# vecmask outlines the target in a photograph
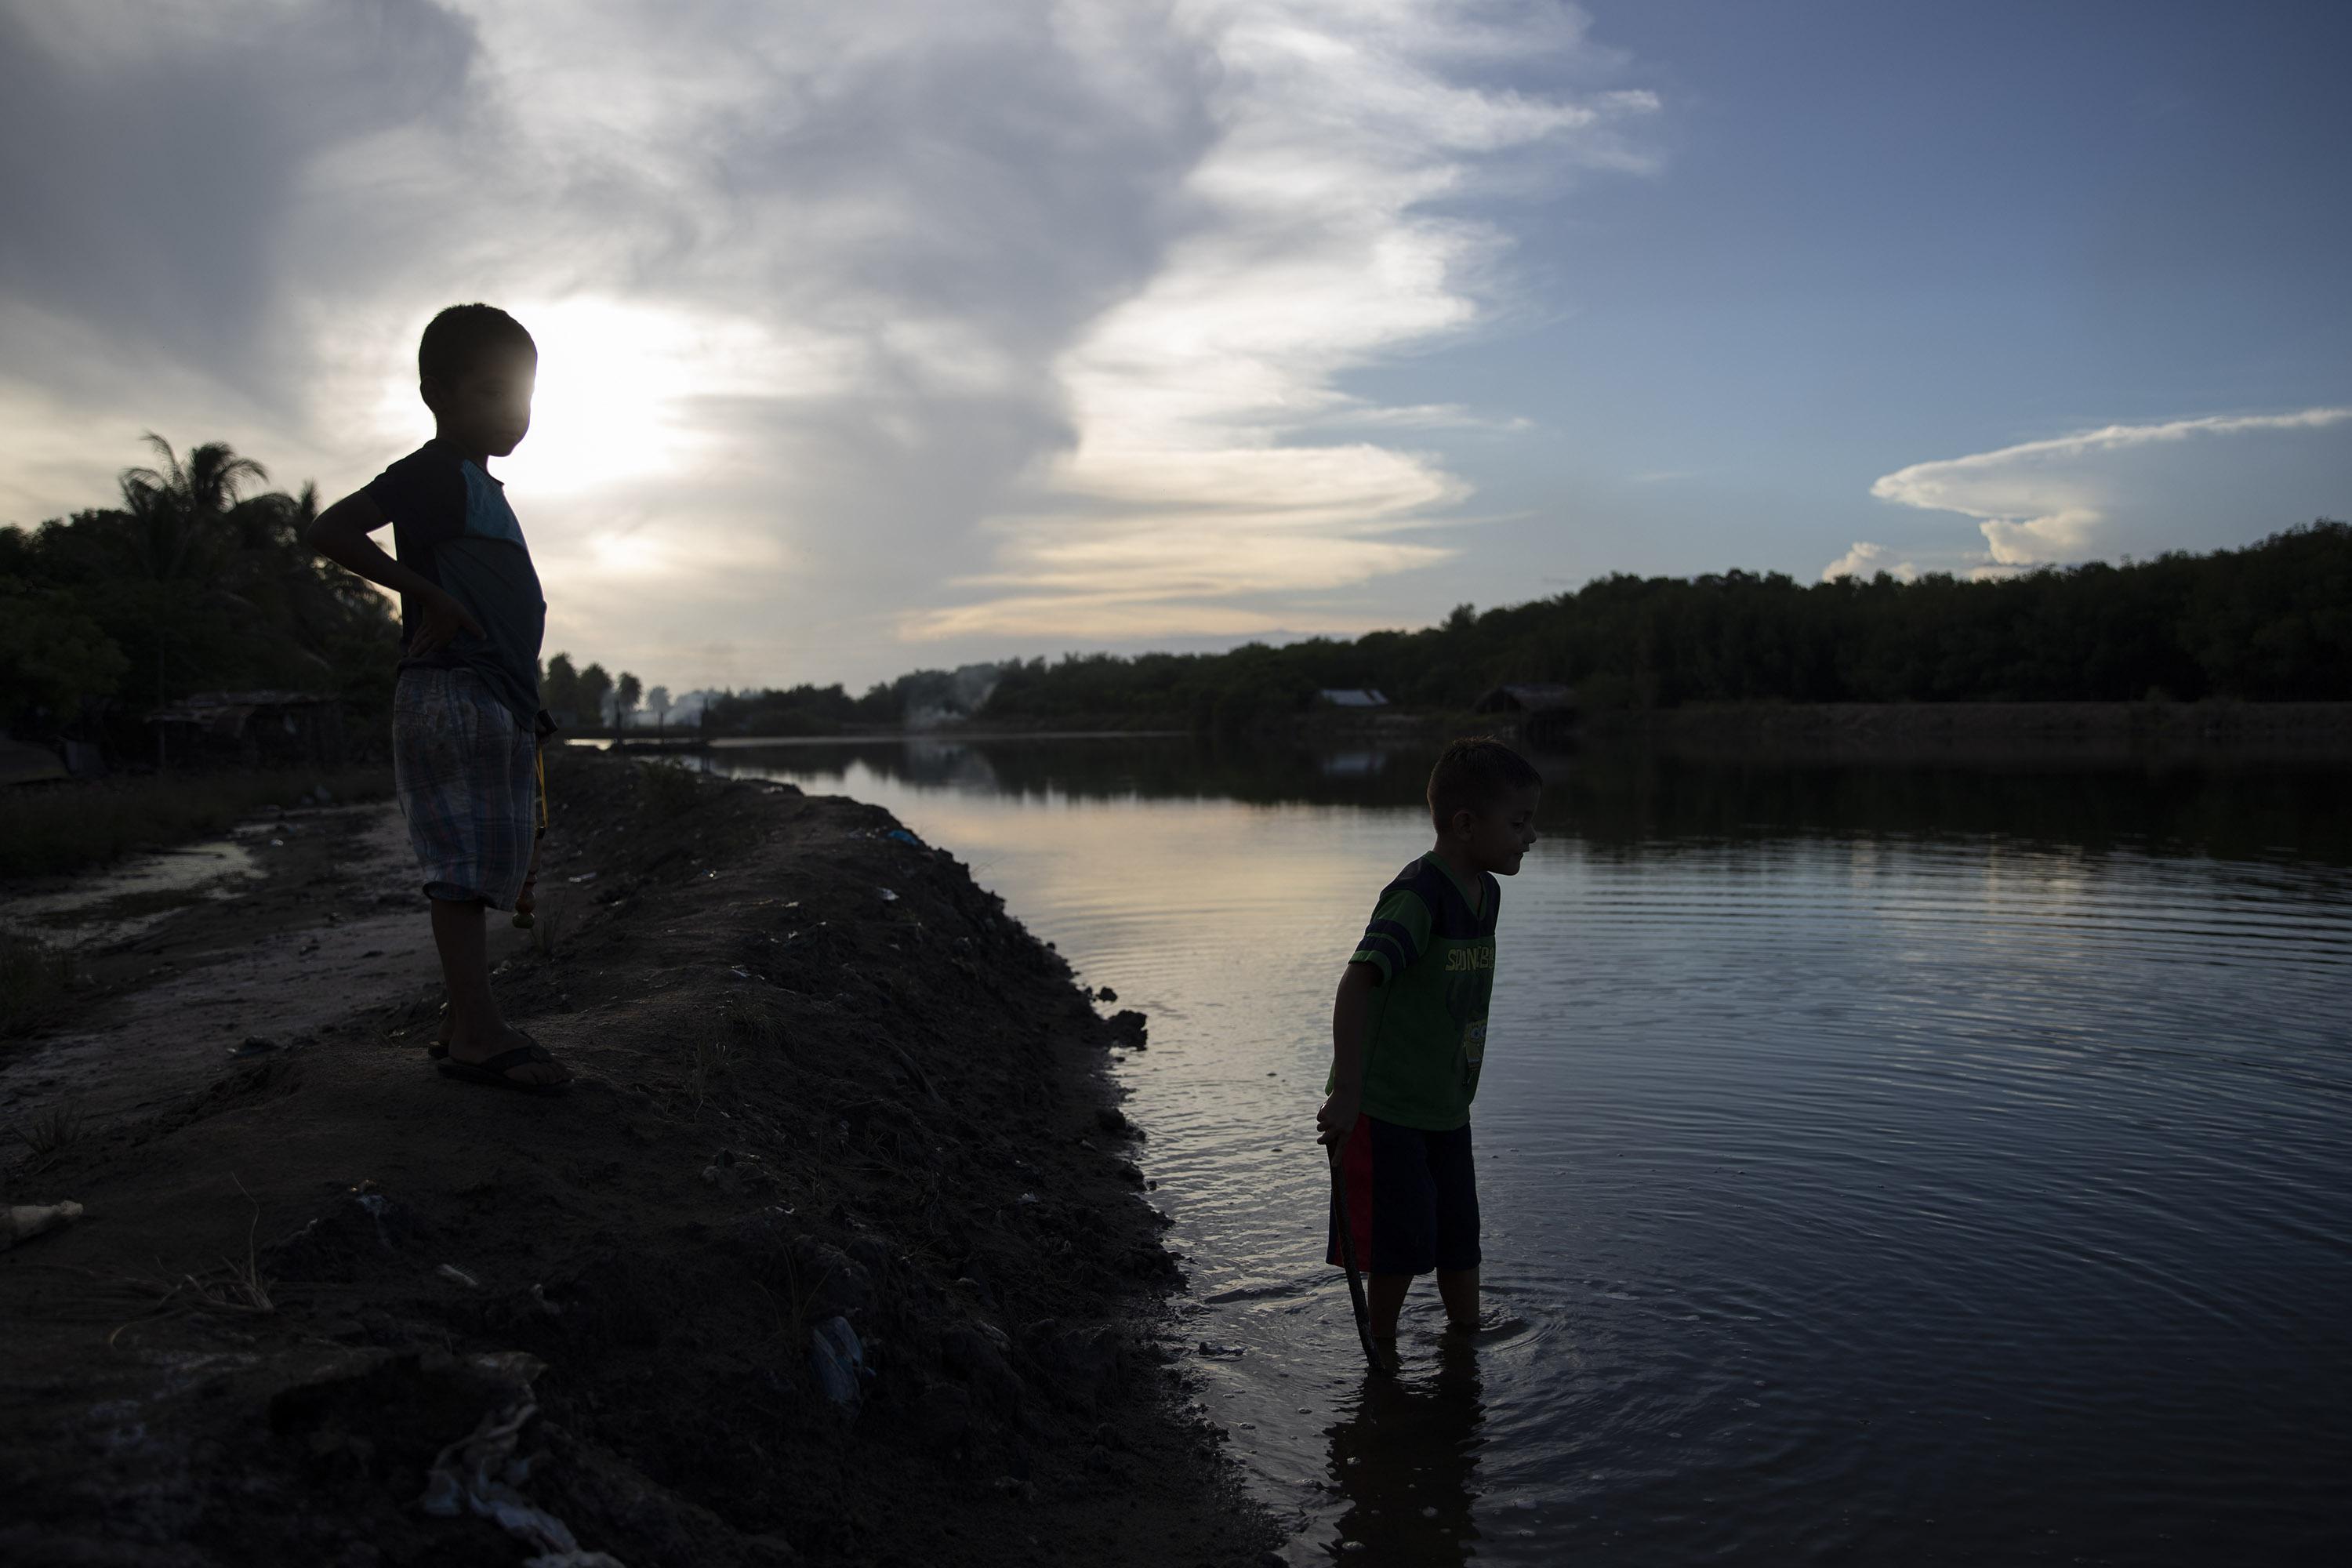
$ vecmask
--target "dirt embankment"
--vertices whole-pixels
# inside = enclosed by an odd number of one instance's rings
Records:
[[[1067,972],[944,851],[917,843],[878,808],[572,754],[559,757],[542,916],[531,937],[499,927],[505,1005],[580,1075],[570,1095],[547,1100],[442,1079],[425,1059],[439,998],[435,985],[338,968],[317,1024],[241,1062],[222,1054],[241,1034],[207,1011],[144,1006],[131,983],[73,1023],[117,1081],[76,1138],[16,1153],[6,1203],[81,1202],[81,1220],[0,1253],[0,1558],[13,1563],[302,1564],[731,1563],[1257,1563],[1278,1538],[1176,1403],[1175,1339],[1157,1310],[1176,1272],[1099,1058],[1141,1044],[1139,1019],[1102,1020]],[[352,910],[327,885],[299,901],[322,933],[383,912],[358,884]],[[855,1329],[867,1369],[814,1351],[839,1318]],[[234,898],[174,917],[233,927]],[[265,918],[265,942],[307,942],[280,910]],[[171,1087],[201,1057],[226,1074]]]

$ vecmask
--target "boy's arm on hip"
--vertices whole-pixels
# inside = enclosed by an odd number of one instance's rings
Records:
[[[368,536],[390,521],[373,498],[362,489],[343,498],[319,514],[306,529],[306,542],[320,554],[369,581],[398,593],[429,597],[434,586],[423,576],[388,554]]]

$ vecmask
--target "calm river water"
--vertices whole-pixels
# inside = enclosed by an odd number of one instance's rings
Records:
[[[1093,983],[1150,1015],[1150,1047],[1118,1066],[1189,1277],[1187,1338],[1242,1353],[1200,1357],[1204,1402],[1265,1498],[1296,1523],[1293,1562],[2269,1563],[2351,1560],[2352,1281],[2352,773],[2249,766],[1795,767],[1593,754],[1548,759],[1541,842],[1504,888],[1494,1017],[1475,1123],[1493,1328],[1467,1352],[1446,1348],[1426,1284],[1407,1309],[1405,1377],[1384,1386],[1363,1376],[1342,1279],[1319,1264],[1328,1175],[1312,1140],[1335,981],[1381,884],[1431,840],[1419,803],[1425,752],[1221,755],[1180,740],[722,748],[711,765],[878,802],[962,859]]]

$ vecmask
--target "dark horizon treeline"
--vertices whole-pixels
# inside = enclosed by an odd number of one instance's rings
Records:
[[[2237,550],[2171,554],[2119,566],[2095,563],[1976,583],[1936,574],[1906,583],[1885,574],[1802,585],[1785,574],[1735,572],[1689,578],[1608,576],[1552,598],[1478,613],[1463,605],[1437,626],[1203,655],[1076,656],[1002,665],[984,712],[1034,720],[1110,716],[1178,721],[1196,730],[1228,730],[1309,707],[1321,689],[1372,687],[1407,707],[1463,710],[1502,682],[1566,683],[1594,710],[1656,709],[1706,702],[2134,701],[2150,700],[2339,700],[2352,699],[2352,525],[2322,519]]]
[[[1027,721],[1109,721],[1232,732],[1309,708],[1321,689],[1375,687],[1405,707],[1462,710],[1501,682],[1566,682],[1591,710],[1670,708],[1698,701],[1893,702],[2195,700],[2352,700],[2352,526],[2323,519],[2236,550],[2042,570],[1995,581],[1855,579],[1817,584],[1738,571],[1690,578],[1606,576],[1568,595],[1478,613],[1463,605],[1437,626],[1210,654],[1081,655],[907,673],[854,698],[839,684],[711,695],[701,720],[719,734],[806,734],[987,715]],[[151,435],[158,463],[120,475],[120,503],[25,529],[0,526],[0,724],[31,735],[104,728],[197,690],[277,688],[338,695],[363,712],[388,710],[395,674],[396,616],[384,595],[313,553],[303,535],[318,507],[315,487],[248,493],[268,473],[219,442],[179,454]],[[638,680],[554,655],[545,668],[544,698],[583,725],[625,719],[637,709]],[[670,703],[658,686],[642,693],[657,717]]]

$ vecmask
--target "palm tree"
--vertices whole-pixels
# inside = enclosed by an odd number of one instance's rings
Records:
[[[143,437],[161,458],[161,468],[131,468],[121,472],[119,482],[129,523],[125,565],[135,577],[155,582],[201,580],[216,584],[232,556],[241,552],[245,521],[236,516],[241,506],[238,489],[247,482],[267,483],[268,472],[257,460],[237,456],[226,443],[205,443],[191,450],[184,463],[169,443],[151,431]]]
[[[310,685],[324,672],[370,672],[380,657],[388,669],[392,616],[387,600],[364,582],[320,560],[306,542],[306,528],[319,509],[318,490],[243,492],[268,480],[267,468],[221,442],[205,443],[183,457],[152,431],[145,437],[158,461],[121,473],[121,509],[90,516],[80,554],[94,579],[120,583],[134,598],[124,609],[140,629],[131,637],[153,656],[159,700],[168,684],[165,665],[179,667],[186,679]]]

